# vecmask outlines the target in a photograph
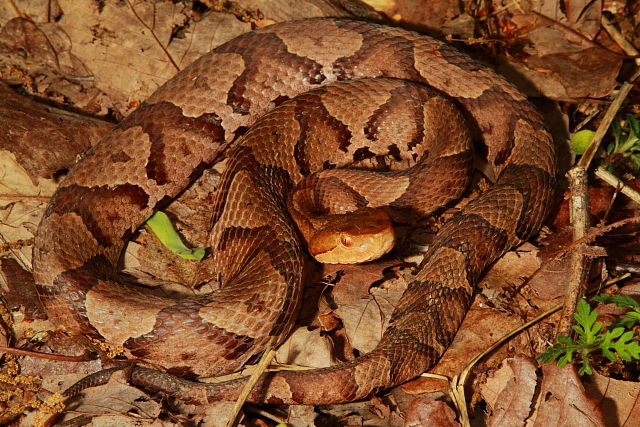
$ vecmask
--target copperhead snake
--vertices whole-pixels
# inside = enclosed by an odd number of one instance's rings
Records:
[[[556,174],[554,146],[540,116],[521,93],[493,71],[442,42],[407,30],[351,20],[318,19],[278,24],[244,34],[214,49],[169,80],[76,164],[51,199],[37,232],[33,261],[35,282],[50,319],[70,330],[125,347],[130,355],[159,364],[172,374],[218,375],[236,370],[267,346],[282,343],[295,320],[305,273],[305,245],[286,205],[298,205],[290,195],[298,182],[318,171],[318,177],[302,181],[324,181],[323,190],[300,189],[301,199],[310,198],[327,212],[323,194],[347,194],[349,209],[390,205],[390,209],[410,208],[425,214],[447,199],[427,191],[422,173],[428,169],[435,173],[428,185],[464,191],[471,154],[461,141],[478,138],[496,182],[443,226],[403,295],[377,348],[352,362],[314,371],[268,374],[257,384],[249,399],[277,403],[319,404],[359,399],[408,380],[429,369],[449,346],[470,304],[474,287],[485,268],[503,253],[537,232],[549,211]],[[223,282],[221,288],[207,295],[173,301],[120,279],[116,272],[122,250],[136,229],[156,210],[162,208],[225,152],[230,156],[215,203],[211,251]],[[341,172],[339,168],[367,158],[394,157],[414,165],[402,172]],[[168,391],[185,386],[180,379],[140,367],[132,381]],[[208,400],[233,399],[243,382],[237,380],[206,389]]]

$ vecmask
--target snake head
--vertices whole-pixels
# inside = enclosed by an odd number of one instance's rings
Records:
[[[309,252],[318,262],[330,264],[356,264],[375,260],[390,251],[395,243],[395,232],[389,215],[383,209],[364,208],[345,214],[328,216],[325,225],[311,237],[308,243]]]

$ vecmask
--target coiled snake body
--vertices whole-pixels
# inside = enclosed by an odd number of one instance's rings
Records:
[[[469,306],[475,284],[485,267],[507,250],[535,233],[548,213],[555,175],[554,146],[541,118],[521,93],[491,70],[441,42],[406,30],[349,20],[321,19],[278,24],[242,35],[208,53],[172,78],[80,160],[55,193],[39,226],[34,253],[34,274],[40,296],[51,318],[71,330],[124,346],[131,355],[160,364],[175,374],[217,375],[235,370],[270,344],[279,344],[290,330],[298,308],[305,267],[304,243],[285,205],[294,185],[318,170],[323,190],[310,191],[321,200],[323,192],[345,194],[352,208],[388,205],[393,209],[408,208],[425,214],[446,198],[427,192],[421,173],[435,170],[434,186],[463,191],[468,179],[463,172],[470,163],[464,114],[473,134],[480,136],[496,183],[454,216],[441,230],[401,299],[377,349],[353,362],[317,371],[275,373],[259,382],[250,399],[297,403],[326,403],[358,399],[412,378],[431,367],[450,343]],[[212,253],[223,284],[212,294],[174,301],[120,280],[114,272],[124,245],[146,218],[177,195],[234,140],[229,161],[215,204]],[[417,164],[406,171],[381,173],[343,172],[333,169],[371,157],[388,155]],[[233,398],[240,383],[231,381],[210,392],[210,399]],[[449,99],[423,84],[448,93]]]

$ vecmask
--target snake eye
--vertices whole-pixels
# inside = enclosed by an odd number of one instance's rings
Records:
[[[340,236],[340,240],[343,246],[348,247],[352,246],[352,241],[351,237],[345,234],[341,234]]]

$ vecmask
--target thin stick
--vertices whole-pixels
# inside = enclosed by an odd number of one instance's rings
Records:
[[[263,354],[259,362],[252,373],[235,403],[235,404],[226,422],[226,427],[232,427],[236,425],[238,416],[248,396],[259,379],[273,359],[276,353],[273,347],[269,347]]]
[[[77,356],[60,355],[27,350],[8,347],[0,346],[0,352],[4,352],[19,355],[59,361],[82,362],[92,360],[88,354]]]
[[[573,322],[573,314],[578,302],[584,295],[592,258],[587,252],[587,242],[578,244],[570,255],[571,272],[564,301],[564,308],[556,330],[556,335],[570,336]],[[590,225],[590,211],[587,170],[583,167],[577,165],[568,172],[571,197],[571,222],[573,229],[573,241],[581,240],[588,232]]]
[[[613,40],[630,56],[638,56],[639,52],[620,32],[615,25],[610,22],[606,16],[602,15],[601,18],[601,23],[606,32],[610,35]],[[635,58],[635,63],[640,66],[640,58]]]
[[[614,175],[604,169],[605,168],[600,167],[595,171],[596,176],[604,181],[634,201],[638,204],[640,204],[640,193],[634,189],[628,186],[621,180]]]

